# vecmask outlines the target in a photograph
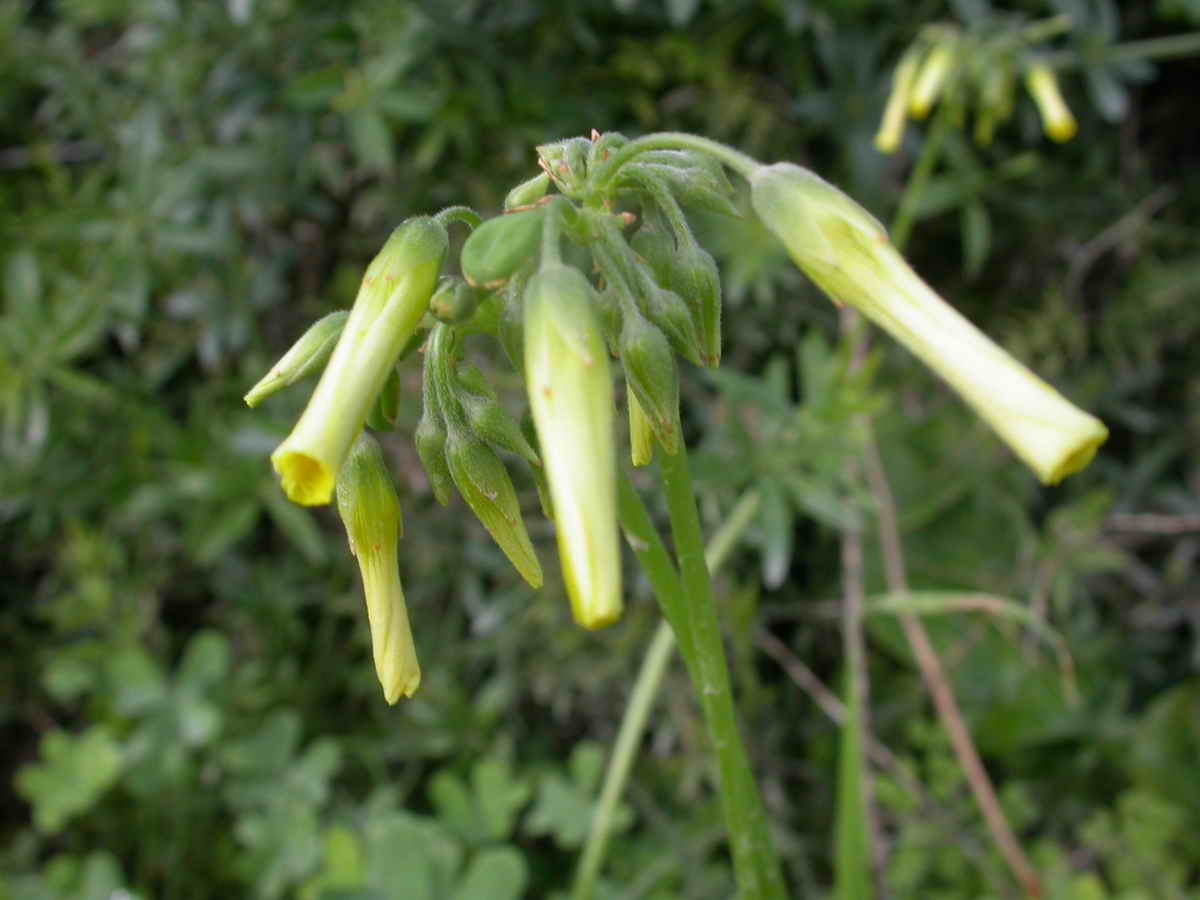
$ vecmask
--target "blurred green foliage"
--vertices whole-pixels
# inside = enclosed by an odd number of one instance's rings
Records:
[[[987,15],[986,0],[778,0],[358,1],[10,0],[0,4],[0,560],[0,757],[0,898],[486,898],[547,897],[565,889],[632,673],[658,618],[645,586],[631,577],[631,608],[620,625],[595,635],[572,628],[556,573],[538,595],[526,590],[462,505],[435,506],[408,439],[420,413],[414,370],[387,447],[405,507],[402,571],[426,678],[417,697],[391,710],[378,697],[355,570],[333,515],[286,504],[265,460],[303,404],[304,389],[281,394],[252,417],[240,397],[311,319],[350,302],[363,266],[400,218],[456,202],[497,210],[508,186],[532,174],[536,142],[599,130],[686,129],[727,141],[763,159],[807,163],[888,217],[926,132],[911,126],[899,155],[883,158],[870,146],[896,57],[926,22]],[[829,683],[838,683],[838,524],[871,509],[841,464],[858,447],[853,415],[870,410],[898,500],[913,587],[1006,596],[1061,633],[1075,660],[1078,701],[1064,693],[1057,661],[1006,620],[959,610],[928,618],[1003,801],[1053,898],[1134,900],[1200,896],[1200,589],[1200,305],[1200,174],[1193,120],[1196,61],[1112,60],[1111,45],[1200,26],[1194,1],[1021,0],[1010,11],[1072,15],[1060,76],[1081,130],[1065,147],[1047,145],[1027,101],[987,149],[951,133],[909,248],[919,271],[1018,355],[1108,422],[1114,435],[1091,471],[1044,491],[928,372],[880,339],[866,369],[852,370],[835,336],[836,314],[752,221],[696,217],[727,278],[725,364],[713,376],[685,373],[685,415],[710,530],[748,487],[763,492],[759,516],[721,580],[744,724],[796,894],[818,896],[830,886],[837,729],[754,644],[765,628]],[[1014,896],[892,621],[870,617],[873,731],[895,758],[878,780],[887,882],[895,897],[966,898]],[[717,898],[732,891],[701,727],[682,674],[674,672],[650,728],[605,869],[604,897]],[[495,353],[480,361],[510,393],[516,381]],[[868,545],[868,590],[882,591],[875,548]]]

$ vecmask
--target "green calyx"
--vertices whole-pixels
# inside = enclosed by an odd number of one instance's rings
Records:
[[[264,399],[322,369],[330,357],[349,315],[349,310],[338,310],[327,315],[313,323],[288,351],[254,387],[243,397],[248,407],[254,408]]]
[[[679,382],[678,371],[669,341],[661,331],[634,310],[629,310],[625,315],[620,340],[620,357],[629,387],[635,396],[655,437],[669,455],[677,454],[680,444],[679,409]]]
[[[524,579],[534,588],[541,587],[543,580],[542,570],[522,518],[514,487],[503,464],[492,450],[482,441],[463,428],[450,427],[445,446],[445,457],[453,482],[476,516]]]

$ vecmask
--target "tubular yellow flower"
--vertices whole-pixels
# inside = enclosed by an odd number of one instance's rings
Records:
[[[387,703],[394,704],[400,696],[411,697],[419,686],[421,675],[411,631],[397,565],[397,551],[402,525],[399,502],[379,445],[363,431],[354,443],[338,475],[336,492],[338,509],[348,535],[350,547],[359,564],[370,626],[375,667]]]
[[[892,89],[887,101],[879,129],[874,139],[875,146],[881,153],[890,154],[898,149],[904,132],[905,122],[913,86],[917,72],[917,60],[914,54],[908,53],[902,58],[894,71]]]
[[[331,357],[306,408],[290,435],[270,457],[289,499],[301,505],[319,505],[331,502],[335,477],[402,348],[413,333],[435,289],[447,246],[445,228],[429,217],[418,217],[400,224],[368,268],[353,307]]]
[[[613,429],[613,392],[606,347],[594,310],[591,285],[579,271],[563,264],[548,264],[531,279],[525,294],[525,368],[530,405],[539,440],[539,449],[551,495],[562,569],[575,620],[590,630],[615,622],[622,610],[621,574],[616,507],[616,456]]]
[[[1059,89],[1057,80],[1051,69],[1044,64],[1034,64],[1027,70],[1025,78],[1026,86],[1038,107],[1046,135],[1056,142],[1066,142],[1074,136],[1077,130],[1077,124]]]
[[[836,302],[851,305],[893,336],[955,388],[1044,483],[1052,484],[1087,465],[1108,434],[1100,420],[1078,409],[1002,349],[939,297],[911,268],[891,244],[883,226],[846,195],[811,172],[787,163],[760,167],[751,174],[752,204],[763,222],[784,243],[796,264]]]
[[[915,80],[908,97],[908,109],[911,116],[916,119],[925,119],[941,92],[955,62],[956,48],[952,40],[945,40],[931,49],[915,75]]]

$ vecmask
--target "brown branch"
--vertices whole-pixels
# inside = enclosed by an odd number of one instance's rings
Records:
[[[875,766],[891,775],[899,787],[915,800],[919,808],[917,814],[922,820],[935,822],[965,855],[977,862],[998,895],[1005,892],[997,874],[990,871],[981,845],[962,828],[962,824],[956,816],[935,801],[921,783],[886,745],[871,735],[866,735],[866,753]],[[835,725],[842,726],[846,719],[847,712],[844,704],[798,656],[769,631],[761,630],[755,638],[756,646],[776,661],[792,682],[805,692]]]
[[[940,660],[921,621],[912,613],[902,613],[900,617],[901,624],[938,714],[993,839],[1016,879],[1029,897],[1038,898],[1042,895],[1039,881],[1018,843],[1000,805],[993,786],[964,721]],[[869,424],[863,452],[863,465],[875,505],[886,579],[889,593],[907,595],[908,587],[895,503]]]
[[[1110,516],[1106,524],[1107,529],[1111,531],[1151,535],[1172,536],[1200,532],[1200,515],[1177,515],[1146,513],[1132,514],[1114,513]]]

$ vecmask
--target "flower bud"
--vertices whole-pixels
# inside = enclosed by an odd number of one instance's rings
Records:
[[[519,273],[502,287],[499,293],[500,311],[497,322],[496,334],[499,342],[510,362],[517,371],[521,373],[524,363],[523,343],[524,339],[524,305],[523,294],[527,279]]]
[[[576,137],[538,146],[536,150],[539,157],[539,163],[549,176],[564,193],[570,194],[582,186],[587,176],[587,161],[591,154],[592,142],[585,138]]]
[[[543,172],[511,189],[506,196],[503,205],[504,211],[520,209],[533,204],[545,196],[549,183],[549,176]]]
[[[473,287],[494,288],[504,284],[525,261],[535,254],[540,244],[545,211],[542,207],[500,215],[485,222],[476,228],[467,239],[463,246],[460,262],[464,277]]]
[[[613,430],[613,391],[606,350],[594,308],[594,289],[579,271],[563,264],[547,264],[531,280],[525,294],[525,370],[531,410],[538,434],[541,456],[551,494],[564,579],[576,621],[590,629],[615,622],[622,610],[621,573],[616,506],[616,457]]]
[[[683,206],[690,208],[733,217],[741,216],[731,197],[732,189],[727,180],[718,177],[708,169],[694,165],[683,168],[640,160],[622,168],[620,181],[636,185],[647,179],[655,179],[661,182]]]
[[[678,452],[680,440],[679,417],[679,385],[678,372],[669,342],[662,332],[632,310],[625,316],[620,343],[620,355],[628,386],[632,389],[651,428],[668,455],[674,455]]]
[[[472,510],[520,574],[534,588],[541,587],[543,579],[542,571],[524,524],[515,491],[506,469],[494,452],[462,427],[451,427],[446,444],[446,460],[455,485]]]
[[[597,319],[609,350],[614,355],[618,352],[619,338],[622,325],[622,315],[620,298],[616,289],[611,285],[607,285],[605,289],[594,294]]]
[[[414,433],[414,442],[419,458],[426,473],[435,500],[442,506],[446,506],[451,498],[453,483],[445,457],[445,447],[447,439],[447,431],[439,416],[426,407]]]
[[[531,469],[535,484],[541,509],[543,514],[547,520],[554,522],[553,504],[544,468],[540,465]],[[522,415],[520,426],[521,431],[529,444],[540,457],[540,451],[535,423],[528,408]]]
[[[645,466],[653,461],[654,449],[654,436],[650,421],[641,405],[631,385],[627,379],[627,404],[630,441],[631,461],[635,467]]]
[[[540,466],[540,460],[516,423],[499,403],[495,393],[483,378],[481,373],[473,367],[467,367],[461,374],[461,383],[465,389],[457,394],[457,399],[461,405],[469,425],[476,435],[494,447],[518,455],[532,466]]]
[[[379,445],[365,433],[361,433],[352,447],[337,477],[337,506],[348,535],[350,547],[359,564],[369,619],[375,668],[387,702],[393,705],[401,695],[411,697],[419,686],[421,675],[407,614],[397,563],[398,540],[402,532],[400,508],[394,485],[387,471]]]
[[[429,308],[434,317],[443,322],[454,324],[464,322],[473,315],[487,294],[482,290],[472,287],[461,278],[454,276],[444,276],[440,281],[438,287],[430,301]]]
[[[1078,409],[1003,350],[946,303],[921,280],[889,242],[883,227],[844,193],[803,168],[783,163],[757,168],[750,177],[753,206],[767,227],[784,243],[796,264],[836,302],[851,305],[892,335],[953,386],[1045,484],[1053,484],[1087,465],[1108,434],[1100,420]]]
[[[889,154],[895,152],[899,147],[903,136],[906,116],[917,71],[917,60],[914,54],[908,53],[900,61],[893,74],[892,88],[887,101],[879,129],[874,140],[876,148],[882,153]]]
[[[401,388],[399,376],[394,365],[390,371],[368,415],[366,424],[375,431],[389,431],[393,429],[399,412],[400,394]]]
[[[270,457],[289,499],[303,505],[323,505],[332,499],[335,477],[397,359],[424,314],[434,290],[447,247],[446,229],[429,217],[417,217],[399,226],[367,269],[360,291],[331,357],[306,408],[290,435]]]
[[[687,303],[674,291],[652,283],[645,285],[641,299],[646,317],[665,333],[675,351],[688,360],[698,365],[703,364],[702,349],[699,332]]]
[[[262,379],[245,395],[244,400],[249,407],[256,407],[262,400],[318,371],[325,365],[333,351],[349,314],[348,310],[339,310],[331,313],[314,322]]]
[[[678,294],[687,304],[698,333],[700,345],[700,362],[710,368],[719,364],[721,351],[721,289],[720,278],[715,259],[693,239],[681,241],[678,246],[670,236],[660,230],[642,227],[630,242],[631,247],[648,263],[655,278],[659,285]]]
[[[1061,94],[1056,77],[1048,66],[1039,63],[1029,67],[1025,78],[1026,86],[1038,107],[1046,135],[1056,142],[1066,142],[1074,136],[1077,130],[1077,123]]]
[[[917,73],[909,95],[908,107],[910,115],[916,119],[924,119],[941,93],[956,60],[956,49],[953,42],[947,40],[935,45],[926,56]]]

